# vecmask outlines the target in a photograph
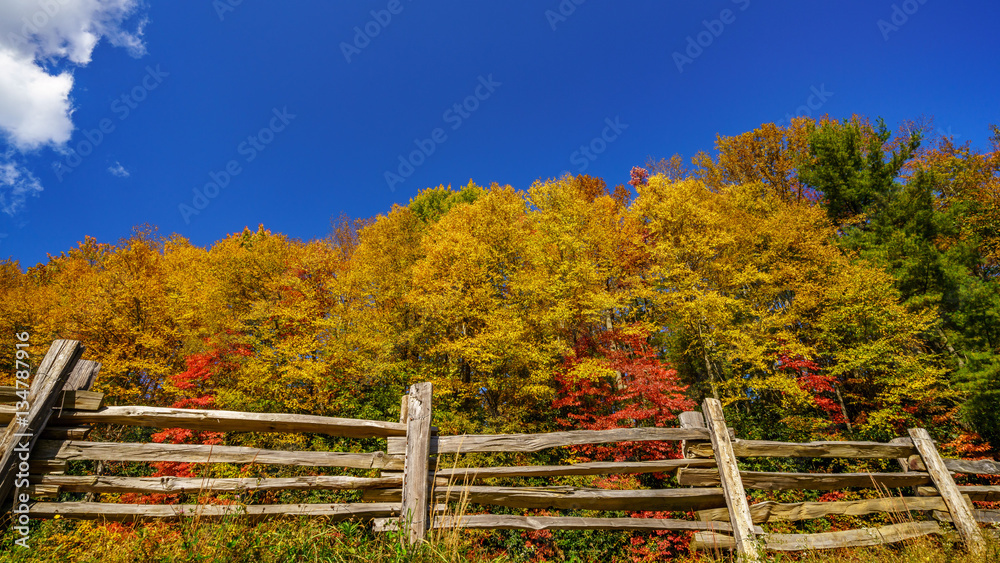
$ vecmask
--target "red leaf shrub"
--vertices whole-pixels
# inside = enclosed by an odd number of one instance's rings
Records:
[[[567,427],[597,430],[628,427],[673,426],[679,412],[692,409],[696,403],[685,396],[686,386],[680,384],[676,370],[671,369],[659,358],[657,349],[648,343],[649,331],[635,326],[603,333],[596,339],[586,337],[579,340],[573,354],[564,360],[562,367],[556,373],[557,397],[553,404],[563,415],[557,422]],[[576,452],[582,457],[594,460],[647,460],[677,457],[677,445],[670,442],[623,442],[615,444],[577,447]],[[587,361],[587,370],[579,369]]]

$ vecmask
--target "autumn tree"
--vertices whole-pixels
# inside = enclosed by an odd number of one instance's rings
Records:
[[[902,149],[876,153],[892,166],[879,172],[863,172],[870,177],[881,176],[878,192],[863,203],[864,221],[844,230],[838,240],[839,244],[891,272],[900,295],[911,310],[925,310],[936,319],[925,329],[924,344],[948,358],[952,381],[966,393],[964,412],[967,423],[997,444],[1000,433],[990,409],[998,393],[995,359],[998,349],[1000,293],[991,247],[996,239],[990,217],[998,173],[996,152],[981,153],[966,146],[956,146],[951,139],[941,137],[935,145],[916,154]],[[844,161],[819,159],[817,166],[823,166],[827,177],[846,166]],[[875,140],[886,143],[889,134],[882,126]],[[853,141],[842,137],[839,143],[848,147]],[[855,172],[840,172],[839,176],[849,176]],[[874,141],[869,150],[878,150]],[[857,132],[841,135],[858,136]]]
[[[560,410],[560,421],[565,427],[598,430],[627,427],[676,426],[677,413],[695,408],[696,403],[685,395],[686,387],[681,385],[676,373],[659,356],[660,350],[649,343],[650,328],[637,323],[578,340],[574,350],[556,372],[557,394],[552,406]],[[660,459],[677,456],[676,445],[668,442],[623,442],[596,446],[580,446],[577,450],[582,459],[625,461]]]
[[[419,320],[410,333],[416,351],[424,361],[435,360],[436,367],[429,374],[461,405],[482,407],[483,413],[497,424],[514,424],[523,419],[538,398],[548,395],[546,366],[550,344],[526,316],[531,313],[533,296],[525,275],[531,259],[528,243],[529,227],[526,203],[520,194],[509,187],[494,186],[473,202],[453,208],[429,227],[419,243],[421,257],[412,268],[412,289],[403,300]]]
[[[695,175],[713,189],[718,189],[726,185],[760,184],[772,195],[785,202],[802,202],[816,196],[800,178],[800,167],[809,161],[809,139],[816,122],[809,118],[798,117],[792,119],[790,124],[782,127],[769,122],[751,131],[735,136],[717,136],[715,158],[702,151],[692,159],[696,166]],[[666,174],[670,179],[681,179],[683,169],[673,159],[664,171],[677,170],[677,174]]]
[[[901,303],[892,278],[866,262],[843,255],[833,241],[834,229],[823,209],[814,205],[784,201],[760,184],[731,185],[715,190],[694,179],[675,182],[655,175],[641,188],[633,209],[646,225],[653,261],[647,276],[655,289],[651,303],[670,360],[686,382],[694,383],[700,393],[715,394],[728,403],[743,402],[750,408],[793,412],[791,399],[803,396],[797,379],[776,367],[774,359],[780,353],[811,358],[838,387],[858,432],[884,437],[915,416],[904,407],[934,408],[947,399],[942,370],[933,357],[920,348],[921,337],[933,318],[908,311]]]

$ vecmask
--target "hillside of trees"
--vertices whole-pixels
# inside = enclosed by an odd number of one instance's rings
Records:
[[[713,154],[699,153],[687,167],[679,156],[632,170],[631,188],[582,175],[537,182],[525,191],[498,185],[430,188],[373,220],[339,220],[329,238],[302,243],[261,228],[234,234],[206,249],[144,227],[115,245],[91,239],[26,271],[13,261],[0,262],[0,338],[10,349],[15,332],[28,331],[38,346],[55,338],[78,338],[104,367],[97,386],[115,403],[166,405],[187,399],[221,408],[385,417],[409,381],[433,380],[448,431],[539,429],[582,409],[618,408],[564,399],[585,386],[627,403],[675,411],[639,389],[641,376],[614,369],[614,355],[653,357],[669,369],[663,377],[687,399],[718,396],[735,412],[754,418],[745,431],[793,439],[835,435],[884,440],[912,424],[932,425],[943,437],[1000,446],[1000,427],[993,408],[1000,403],[1000,155],[996,125],[989,153],[944,138],[928,139],[918,125],[905,124],[894,134],[884,124],[857,117],[843,121],[798,119],[785,128],[769,124],[736,137],[719,137]]]
[[[524,190],[502,185],[429,188],[375,219],[337,219],[328,238],[304,242],[262,228],[236,233],[205,249],[145,226],[115,245],[90,239],[34,267],[0,261],[0,343],[12,351],[16,332],[30,332],[36,359],[54,338],[78,339],[88,348],[85,357],[104,364],[95,389],[107,393],[107,403],[299,413],[394,420],[407,384],[427,380],[435,384],[435,421],[443,433],[514,432],[623,426],[676,425],[675,416],[710,395],[724,401],[727,417],[741,437],[791,440],[890,439],[915,426],[927,427],[945,450],[975,458],[1000,451],[1000,135],[997,125],[986,152],[935,134],[921,121],[891,128],[879,121],[857,116],[844,120],[796,118],[785,127],[767,124],[741,135],[718,138],[714,150],[686,159],[676,156],[633,168],[629,185],[609,186],[603,179],[580,175],[540,181]],[[225,437],[170,431],[153,436],[158,441],[304,446],[301,436]],[[663,454],[650,445],[578,451],[590,459],[641,459]],[[13,354],[0,358],[10,385]]]

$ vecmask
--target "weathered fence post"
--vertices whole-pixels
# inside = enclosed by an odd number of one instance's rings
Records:
[[[15,416],[0,439],[0,507],[4,506],[19,474],[25,474],[18,469],[22,462],[26,465],[30,453],[49,418],[63,388],[83,351],[78,341],[70,340],[54,340],[39,366],[31,385],[27,401],[28,409],[23,416]]]
[[[708,427],[724,494],[729,512],[738,554],[745,560],[760,561],[760,550],[755,538],[752,518],[746,498],[736,458],[725,421],[721,402],[712,398],[706,398],[703,403],[704,417]]]
[[[975,555],[980,556],[985,552],[985,541],[971,508],[965,501],[949,471],[938,453],[928,432],[922,428],[910,428],[908,432],[925,465],[926,469],[950,512],[955,526],[970,552]]]
[[[910,466],[910,460],[908,456],[904,458],[896,458],[898,464],[899,464],[903,473],[908,473],[913,471]],[[892,439],[887,443],[894,445],[908,446],[913,443],[911,439],[906,437],[898,437]],[[918,487],[915,486],[910,489],[913,495],[917,495]]]
[[[403,479],[402,502],[400,518],[407,531],[407,537],[410,544],[414,545],[423,540],[427,532],[430,515],[430,491],[428,473],[428,462],[430,453],[432,383],[426,382],[412,385],[409,391],[407,409],[407,429]]]
[[[894,445],[907,446],[912,444],[912,440],[908,438],[902,437],[892,438],[888,443]],[[897,458],[897,462],[900,466],[903,472],[911,472],[912,470],[909,464],[909,458]]]
[[[680,413],[678,417],[681,428],[706,428],[705,418],[702,413],[695,411],[686,411]],[[683,440],[681,443],[681,454],[684,459],[688,458],[688,445],[695,443],[700,443],[703,441],[695,440]]]
[[[402,424],[406,424],[407,422],[409,401],[409,395],[402,395],[401,402],[401,409],[399,422]]]
[[[102,366],[99,362],[87,360],[79,360],[76,364],[62,390],[83,390],[88,391],[91,389]]]

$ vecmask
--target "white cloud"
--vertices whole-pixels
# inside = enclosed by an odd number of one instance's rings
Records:
[[[117,177],[125,178],[130,176],[130,172],[122,166],[120,162],[116,161],[113,165],[108,167],[108,172]]]
[[[83,66],[89,63],[94,49],[103,37],[113,45],[124,48],[135,58],[146,54],[142,36],[145,18],[134,24],[134,32],[124,29],[125,22],[138,10],[141,0],[0,0],[0,141],[6,140],[9,146],[0,156],[0,212],[13,217],[24,207],[28,197],[37,196],[43,189],[40,182],[20,160],[17,153],[49,146],[61,151],[73,133],[71,92],[73,87],[73,74],[66,66]],[[119,164],[118,168],[127,176],[128,172]]]
[[[0,4],[0,130],[10,143],[20,150],[30,150],[45,145],[57,146],[67,142],[73,132],[71,93],[73,82],[72,73],[67,70],[56,72],[49,69],[66,62],[81,66],[89,64],[94,48],[103,36],[113,45],[125,48],[132,55],[138,57],[146,54],[142,39],[143,20],[136,23],[134,31],[123,29],[124,22],[139,8],[139,0],[3,0]]]
[[[0,51],[0,109],[0,128],[7,134],[15,146],[24,149],[35,148],[45,143],[62,144],[69,140],[73,128],[69,95],[73,82],[72,76],[67,72],[53,76],[26,59],[19,59],[9,51]]]
[[[44,190],[37,178],[21,164],[16,161],[14,155],[9,153],[0,157],[0,211],[10,216],[14,216],[24,205],[29,196],[36,196]]]

